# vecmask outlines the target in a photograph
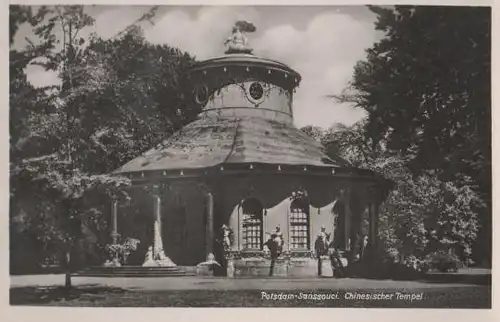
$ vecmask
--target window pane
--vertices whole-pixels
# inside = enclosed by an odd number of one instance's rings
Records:
[[[243,214],[243,226],[244,248],[251,249],[261,249],[261,236],[262,232],[261,231],[262,227],[260,218],[260,214],[256,213],[257,214]]]
[[[291,248],[299,248],[304,249],[308,247],[308,233],[309,229],[308,220],[308,211],[306,206],[304,210],[296,205],[292,204],[290,214],[290,243]]]

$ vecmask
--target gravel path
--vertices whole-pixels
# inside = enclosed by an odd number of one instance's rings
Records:
[[[266,289],[283,290],[312,289],[409,289],[435,288],[438,284],[440,288],[456,287],[457,284],[435,283],[412,281],[375,280],[346,278],[344,279],[322,278],[294,279],[267,278],[257,279],[233,279],[214,277],[172,277],[150,278],[128,278],[72,277],[73,286],[96,285],[113,287],[132,290],[194,290],[198,289],[205,290],[262,290]],[[11,288],[34,286],[64,286],[64,275],[32,275],[30,276],[11,276]],[[471,286],[466,284],[458,284],[464,287]]]

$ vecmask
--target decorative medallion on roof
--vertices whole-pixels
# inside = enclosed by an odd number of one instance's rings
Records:
[[[248,44],[248,40],[245,34],[249,32],[256,32],[256,27],[251,22],[245,21],[237,21],[233,27],[232,34],[224,43],[227,47],[226,54],[231,54],[240,53],[250,54],[254,51]]]

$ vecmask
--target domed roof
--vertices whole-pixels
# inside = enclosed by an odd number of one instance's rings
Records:
[[[189,124],[154,148],[137,158],[129,162],[115,172],[120,173],[181,169],[194,169],[207,168],[225,164],[248,163],[258,163],[282,165],[296,165],[335,168],[349,166],[347,162],[340,158],[331,158],[324,153],[321,145],[316,141],[292,125],[257,117],[244,117],[240,118],[228,117],[205,116]]]

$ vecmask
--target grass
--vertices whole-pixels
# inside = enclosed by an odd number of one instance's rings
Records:
[[[69,292],[60,287],[32,287],[12,288],[10,292],[10,305],[53,306],[90,307],[359,307],[388,308],[491,308],[491,287],[485,286],[478,286],[436,287],[423,289],[401,290],[402,292],[414,294],[423,293],[423,299],[411,301],[399,299],[394,295],[392,300],[348,300],[343,297],[346,292],[354,292],[349,290],[301,290],[300,293],[313,292],[317,294],[325,294],[338,293],[339,299],[321,300],[302,300],[297,298],[292,300],[267,300],[261,298],[261,292],[256,290],[193,290],[171,291],[142,291],[126,290],[95,285],[75,287]],[[395,295],[395,290],[370,290],[355,290],[359,294],[387,293]],[[274,291],[277,293],[294,294],[298,295],[300,291]],[[265,290],[269,295],[273,290]]]

